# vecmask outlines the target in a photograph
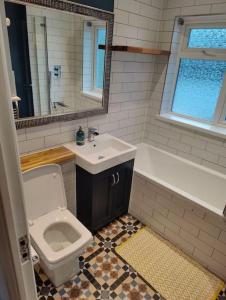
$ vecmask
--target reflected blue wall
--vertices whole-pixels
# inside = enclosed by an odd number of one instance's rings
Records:
[[[92,6],[92,7],[108,11],[113,12],[114,10],[114,0],[71,0],[71,1],[85,5]]]

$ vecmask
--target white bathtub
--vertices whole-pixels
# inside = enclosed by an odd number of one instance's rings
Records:
[[[191,162],[187,160],[154,147],[143,143],[138,145],[138,146],[134,169],[135,173],[142,175],[153,182],[174,192],[219,215],[222,216],[226,205],[226,176],[213,170],[207,168]]]
[[[223,215],[223,211],[226,203],[226,176],[154,147],[144,144],[139,144],[135,162],[135,166],[129,211],[132,215],[161,235],[217,275],[226,281],[226,219]]]

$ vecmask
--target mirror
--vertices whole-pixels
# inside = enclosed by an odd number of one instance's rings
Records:
[[[11,85],[14,114],[18,128],[41,125],[55,121],[79,118],[100,113],[107,112],[109,92],[110,64],[110,48],[112,35],[113,21],[112,14],[99,11],[76,4],[59,1],[63,10],[35,5],[5,1],[6,19],[12,68]],[[48,5],[49,0],[34,0],[35,3]],[[105,49],[100,49],[100,45],[105,45]]]

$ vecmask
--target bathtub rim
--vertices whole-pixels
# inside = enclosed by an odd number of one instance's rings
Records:
[[[146,172],[137,167],[135,162],[134,169],[134,173],[151,182],[159,187],[160,187],[168,191],[174,192],[177,195],[187,199],[188,200],[193,202],[200,207],[205,209],[216,214],[221,217],[225,218],[224,211],[224,207],[223,210],[217,208],[212,205],[207,203],[199,198],[194,196],[189,193],[182,190],[170,184],[163,180],[162,180],[155,176],[152,176]],[[164,154],[174,158],[192,166],[196,167],[194,168],[199,168],[209,173],[222,178],[226,180],[226,175],[223,174],[219,172],[193,162],[161,149],[151,145],[145,143],[141,143],[136,145],[137,147],[137,153],[141,147],[153,148],[153,149],[158,151]],[[226,208],[226,204],[225,202],[225,206]]]

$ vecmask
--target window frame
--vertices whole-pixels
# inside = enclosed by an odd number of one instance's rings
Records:
[[[209,124],[217,126],[226,127],[226,119],[225,121],[226,113],[226,72],[225,74],[220,94],[216,106],[214,115],[212,120],[207,120],[199,118],[177,113],[172,111],[178,76],[179,74],[180,63],[183,58],[211,60],[222,60],[226,61],[226,49],[212,48],[188,48],[188,43],[190,34],[190,30],[194,29],[203,28],[226,28],[226,22],[211,21],[207,23],[206,21],[198,20],[198,16],[196,19],[185,22],[183,29],[180,34],[181,34],[176,58],[175,67],[175,73],[173,77],[172,86],[169,97],[169,110],[167,114],[183,118],[185,119],[197,121],[201,123]]]

